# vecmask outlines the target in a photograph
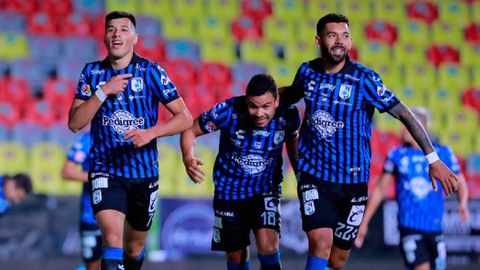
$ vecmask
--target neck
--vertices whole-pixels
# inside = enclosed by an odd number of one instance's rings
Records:
[[[335,64],[328,60],[324,58],[321,58],[322,62],[322,65],[324,69],[327,74],[331,74],[338,73],[344,66],[346,62],[346,60],[345,59],[339,63],[335,63]]]
[[[114,57],[115,56],[109,55],[109,61],[111,65],[114,69],[119,70],[127,67],[131,61],[131,60],[133,57],[133,51],[132,51],[128,53],[128,54],[121,58],[116,58]]]

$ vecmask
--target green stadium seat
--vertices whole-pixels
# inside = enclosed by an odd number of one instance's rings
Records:
[[[438,82],[439,87],[445,88],[449,91],[455,94],[459,95],[464,90],[471,84],[470,80],[469,71],[467,66],[452,65],[441,65],[438,69]]]
[[[426,62],[426,49],[424,45],[419,43],[411,42],[397,42],[396,46],[393,47],[393,59],[395,63],[400,64],[420,64]]]
[[[478,66],[478,63],[480,63],[480,44],[473,44],[465,43],[458,47],[460,51],[461,64],[466,65],[474,65]]]
[[[284,170],[284,178],[282,184],[281,183],[282,189],[282,197],[286,199],[296,199],[298,198],[297,191],[297,180],[294,172],[293,169],[289,168],[288,170]],[[288,158],[287,160],[285,157],[284,162],[288,162]]]
[[[170,1],[147,0],[141,0],[141,2],[138,7],[138,13],[141,15],[149,16],[154,17],[162,21],[174,15],[172,11],[173,8]]]
[[[447,129],[461,132],[472,133],[472,132],[477,133],[480,124],[479,119],[477,113],[473,109],[466,107],[462,107],[457,111],[449,111],[446,115],[447,125]]]
[[[278,61],[275,61],[267,63],[266,68],[267,68],[267,72],[271,74],[274,79],[275,79],[277,86],[284,86],[289,85],[292,83],[295,76],[297,70],[301,62],[294,62]]]
[[[432,33],[432,42],[440,44],[446,44],[451,45],[455,47],[459,47],[461,45],[465,43],[465,40],[463,32],[462,25],[457,24],[450,21],[438,21],[431,25]]]
[[[394,22],[402,21],[406,20],[406,10],[405,1],[401,0],[402,1],[396,0],[378,0],[373,2],[373,15],[375,19],[385,21]]]
[[[478,20],[479,17],[480,19],[480,1],[474,1],[471,5],[471,15],[470,20],[473,21]]]
[[[372,66],[370,67],[380,74],[383,82],[389,89],[394,91],[399,88],[404,84],[403,79],[401,72],[400,66],[392,63],[390,62],[386,62],[382,60],[378,59],[381,61],[374,62]]]
[[[122,11],[126,11],[131,13],[136,14],[138,10],[140,10],[139,6],[138,1],[134,0],[106,0],[106,11],[108,12],[121,10]]]
[[[10,175],[18,173],[27,171],[28,169],[29,161],[26,148],[22,144],[13,142],[0,142],[0,174],[8,174]]]
[[[304,18],[305,16],[305,7],[304,2],[306,1],[290,0],[273,0],[272,3],[273,10],[273,14],[272,15],[278,18],[289,18],[293,20],[299,20]]]
[[[176,1],[172,1],[172,4],[173,12],[176,16],[187,17],[191,18],[198,19],[205,14],[206,14],[206,10],[207,10],[203,0],[174,0]]]
[[[165,196],[170,197],[176,195],[176,184],[178,176],[178,172],[183,170],[183,166],[180,166],[179,161],[180,163],[181,158],[177,149],[175,145],[160,141],[157,144],[158,154],[159,176],[159,187],[158,191],[160,196]]]
[[[262,64],[265,65],[270,62],[274,61],[276,57],[276,53],[275,49],[274,44],[265,40],[264,41],[250,40],[244,40],[240,45],[240,53],[242,61],[246,62]]]
[[[406,21],[401,21],[397,24],[398,28],[398,43],[411,43],[420,44],[426,46],[431,40],[431,36],[428,25],[425,23],[418,21],[404,20]]]
[[[28,41],[26,37],[23,33],[15,33],[11,32],[11,33],[0,32],[0,60],[4,60],[7,61],[25,58],[28,57],[29,53]]]
[[[237,60],[237,56],[235,50],[235,44],[231,36],[227,36],[223,38],[208,39],[210,40],[202,39],[200,41],[200,56],[203,61],[212,62],[222,62],[230,65],[234,64]]]
[[[285,19],[284,17],[275,16],[266,18],[263,22],[263,39],[267,41],[275,42],[280,43],[284,43],[292,41],[292,38],[295,34],[296,29],[294,21]]]
[[[229,28],[229,22],[225,20],[220,17],[212,15],[213,16],[206,16],[199,18],[198,24],[199,38],[201,40],[207,40],[225,38],[225,39],[230,35]]]
[[[305,42],[310,46],[315,46],[316,26],[317,22],[319,18],[317,13],[317,18],[306,18],[302,20],[298,20],[296,23],[296,30],[294,35],[291,41],[290,42],[297,40]]]
[[[472,82],[474,86],[480,87],[480,65],[477,64],[479,63],[478,61],[476,65],[472,65],[471,68],[473,80]]]
[[[162,24],[164,28],[164,37],[168,39],[191,39],[197,36],[194,27],[194,18],[185,16],[170,16],[163,19]]]
[[[351,25],[359,26],[370,20],[374,16],[371,12],[370,1],[352,0],[343,0],[339,2],[340,8],[341,13],[346,14],[349,18]]]
[[[320,55],[319,49],[315,45],[312,40],[292,40],[283,44],[284,60],[290,63],[296,63],[298,66],[301,62],[310,60],[319,57]]]
[[[466,24],[470,19],[468,15],[469,13],[469,6],[466,1],[444,0],[437,0],[438,5],[439,9],[439,19],[443,21],[447,21],[455,24],[462,25]]]
[[[427,91],[427,103],[430,108],[434,107],[444,111],[452,112],[458,110],[463,106],[460,93],[455,93],[452,91],[450,91],[446,88],[438,87],[440,88],[432,88]]]
[[[424,88],[415,86],[407,85],[403,85],[396,88],[392,89],[397,96],[400,100],[400,101],[408,106],[415,106],[419,104],[425,104],[426,102],[427,90]]]
[[[326,14],[334,12],[340,12],[339,1],[335,0],[328,1],[322,0],[312,0],[308,1],[304,1],[306,2],[306,10],[307,18],[313,20],[318,21],[320,17],[324,14]],[[316,28],[311,28],[312,30]]]
[[[370,67],[374,65],[381,59],[382,62],[391,62],[392,58],[391,48],[387,45],[382,43],[364,42],[359,45],[358,50],[360,62],[365,65]]]
[[[207,14],[220,17],[221,18],[226,21],[230,21],[235,18],[239,16],[241,11],[239,1],[237,0],[226,1],[224,0],[208,0],[207,3]]]
[[[435,70],[432,66],[427,64],[425,62],[417,64],[408,64],[404,65],[405,77],[405,85],[413,85],[417,87],[421,87],[430,91],[437,88],[437,83]]]
[[[474,136],[475,136],[473,132],[469,132],[453,130],[446,130],[440,134],[440,139],[442,143],[447,145],[451,147],[455,153],[461,156],[461,157],[465,157],[473,153],[474,141]]]

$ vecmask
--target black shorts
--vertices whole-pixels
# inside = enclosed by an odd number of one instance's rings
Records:
[[[368,197],[367,183],[349,184],[343,184],[333,183],[318,179],[308,174],[300,173],[299,184],[297,190],[300,203],[300,207],[302,219],[302,227],[305,232],[320,228],[332,228],[334,233],[333,245],[341,249],[346,250],[350,249],[357,235],[358,229],[363,217]]]
[[[133,229],[140,231],[148,231],[151,225],[155,211],[158,194],[158,178],[136,179],[127,179],[119,177],[103,172],[90,171],[89,174],[89,188],[91,193],[92,207],[95,214],[103,210],[116,210],[126,215],[126,219]]]
[[[401,253],[405,263],[406,269],[412,269],[426,262],[430,263],[430,269],[442,270],[446,268],[446,247],[442,233],[432,233],[420,232],[416,230],[400,228],[400,238],[401,236],[400,247]]]
[[[250,230],[257,231],[258,229],[267,228],[280,232],[281,223],[280,212],[280,195],[276,194],[262,194],[248,199],[231,201],[219,200],[214,198],[213,203],[215,214],[215,222],[213,230],[211,249],[213,250],[230,252],[240,250],[250,245]]]
[[[87,262],[99,260],[101,258],[102,248],[102,242],[101,233],[99,228],[97,224],[93,224],[81,223],[80,226],[80,231],[81,251],[83,262]]]

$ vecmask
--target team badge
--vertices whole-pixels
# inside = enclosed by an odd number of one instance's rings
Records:
[[[285,133],[284,131],[275,131],[274,138],[273,142],[276,144],[278,144],[282,142],[283,142],[284,137]]]
[[[304,211],[305,215],[309,216],[313,214],[315,212],[315,208],[314,201],[309,201],[304,203]]]
[[[93,193],[93,204],[95,204],[95,205],[101,202],[102,198],[102,195],[101,190],[95,190]]]
[[[144,86],[144,82],[142,77],[135,77],[131,79],[131,87],[134,92],[139,92],[143,90]]]
[[[342,84],[341,83],[339,93],[339,97],[343,99],[348,99],[350,96],[351,95],[352,85]]]

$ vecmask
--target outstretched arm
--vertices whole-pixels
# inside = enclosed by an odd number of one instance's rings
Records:
[[[196,137],[200,136],[204,134],[200,127],[199,120],[197,117],[193,122],[192,127],[182,132],[180,142],[181,149],[183,162],[187,173],[192,181],[196,183],[201,183],[204,179],[205,174],[199,165],[203,165],[203,162],[194,156],[194,150],[196,139]]]
[[[368,226],[371,219],[381,203],[383,198],[383,195],[390,182],[393,177],[393,175],[389,173],[383,173],[380,177],[369,197],[366,210],[361,224],[358,230],[357,237],[355,241],[355,246],[360,249],[363,245],[365,237],[368,231]]]
[[[432,184],[434,191],[438,190],[435,178],[439,180],[447,196],[457,189],[458,185],[458,178],[438,157],[434,149],[426,131],[420,122],[410,110],[410,109],[403,104],[399,103],[387,112],[391,115],[402,122],[423,151],[427,158],[429,165],[429,171]]]
[[[61,174],[62,178],[66,179],[67,180],[71,180],[84,182],[88,182],[88,173],[83,171],[82,170],[78,168],[77,164],[70,160],[68,160],[64,163]]]

